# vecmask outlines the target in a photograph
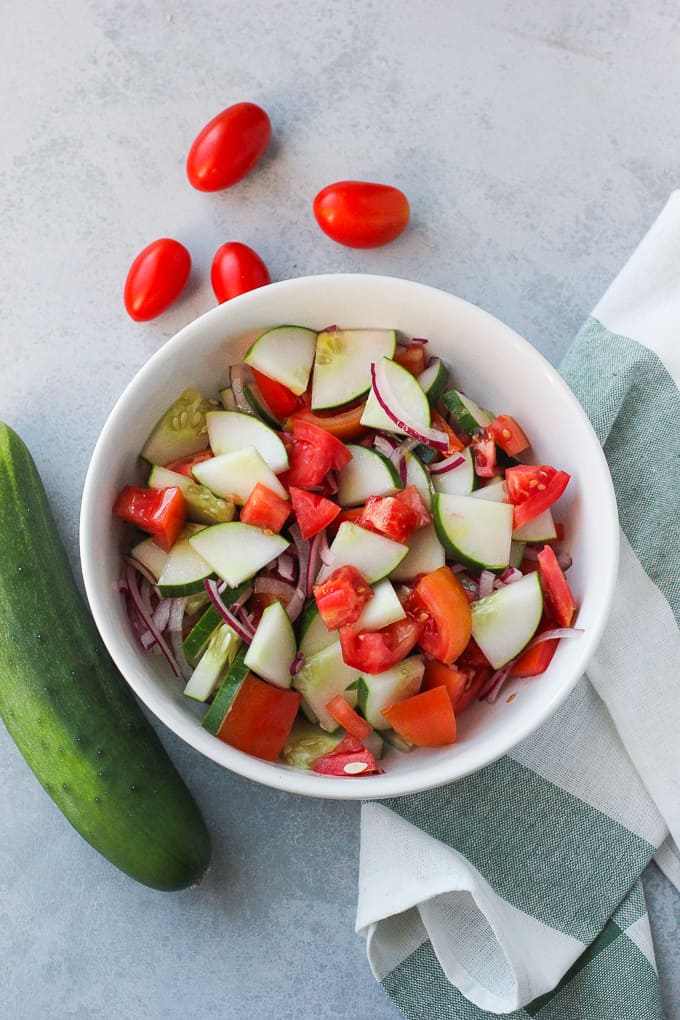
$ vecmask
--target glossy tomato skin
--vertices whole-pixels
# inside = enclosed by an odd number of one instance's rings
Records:
[[[218,249],[214,256],[211,267],[211,284],[218,302],[222,303],[239,295],[266,285],[271,282],[270,274],[264,262],[252,248],[240,242],[227,242]]]
[[[188,178],[193,187],[204,192],[218,191],[232,186],[245,177],[255,166],[263,155],[271,136],[271,124],[267,113],[254,103],[241,102],[224,109],[202,129],[192,144],[187,159],[186,169]]]
[[[136,321],[148,321],[158,316],[170,306],[179,296],[187,282],[191,269],[191,256],[183,244],[171,238],[160,238],[151,243],[137,255],[129,269],[124,286],[124,302],[127,313]]]
[[[354,180],[337,182],[327,186],[318,193],[313,204],[314,215],[321,229],[336,242],[354,248],[369,248],[382,246],[397,238],[407,227],[410,214],[409,202],[403,192],[392,186]]]

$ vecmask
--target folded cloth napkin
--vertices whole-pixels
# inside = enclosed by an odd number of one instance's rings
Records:
[[[363,804],[357,930],[366,937],[369,962],[377,979],[407,1017],[420,1020],[479,1019],[501,1013],[544,1020],[636,1020],[664,1017],[640,875],[652,858],[680,889],[680,633],[680,472],[680,191],[675,194],[578,335],[560,370],[588,413],[606,453],[617,494],[622,534],[619,580],[609,624],[587,674],[555,716],[513,752],[470,777],[429,792]]]

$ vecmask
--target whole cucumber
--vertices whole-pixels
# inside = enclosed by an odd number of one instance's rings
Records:
[[[198,807],[105,648],[75,581],[35,464],[25,444],[11,428],[0,421],[0,717],[40,783],[79,833],[115,866],[146,886],[173,891],[197,883],[209,866],[211,840]]]

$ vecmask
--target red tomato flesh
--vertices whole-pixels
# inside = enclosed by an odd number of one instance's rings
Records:
[[[551,546],[545,545],[538,555],[538,568],[540,581],[544,596],[552,615],[559,627],[571,627],[576,610],[576,603],[566,578],[559,564],[555,553]]]
[[[129,269],[124,286],[124,303],[127,312],[134,321],[147,321],[156,317],[166,310],[179,296],[186,284],[191,271],[191,256],[183,244],[171,238],[161,238],[151,243],[136,256]]]
[[[348,441],[357,439],[366,434],[367,428],[360,423],[365,407],[365,400],[358,404],[333,413],[313,413],[308,406],[293,413],[286,427],[292,430],[296,421],[303,421],[313,424],[341,440]]]
[[[559,643],[559,639],[550,639],[539,643],[526,650],[520,655],[512,666],[509,673],[510,677],[533,677],[541,674],[546,670],[552,659]]]
[[[513,529],[515,530],[525,525],[549,508],[558,500],[565,490],[570,479],[570,475],[564,471],[556,471],[547,483],[538,482],[534,491],[522,502],[514,506],[513,515]],[[508,474],[517,469],[509,468],[505,472],[506,482]]]
[[[278,688],[262,680],[249,672],[243,680],[232,704],[217,734],[221,740],[240,750],[266,760],[276,761],[288,737],[300,705],[301,695],[296,691]]]
[[[252,525],[274,533],[279,533],[283,527],[291,512],[291,502],[283,498],[258,481],[254,487],[240,513],[240,520],[244,523]]]
[[[405,739],[418,746],[427,747],[447,746],[455,742],[457,733],[456,720],[449,694],[443,685],[421,692],[381,710],[384,716],[394,730]]]
[[[310,422],[296,418],[293,423],[292,444],[289,453],[290,468],[281,476],[281,480],[289,486],[308,488],[318,485],[323,481],[330,470],[339,470],[351,460],[351,453],[340,440],[325,430]]]
[[[490,478],[495,476],[497,471],[496,444],[490,431],[486,427],[472,437],[471,446],[474,459],[474,470],[478,477],[483,478]]]
[[[269,272],[261,257],[251,247],[239,242],[228,242],[221,246],[214,255],[211,267],[211,284],[218,302],[222,303],[242,294],[266,285],[272,281]]]
[[[265,403],[275,417],[280,420],[284,419],[297,409],[301,399],[285,386],[276,380],[272,379],[253,367],[251,370],[258,389]]]
[[[355,776],[374,774],[380,771],[377,766],[373,754],[364,747],[359,740],[350,735],[344,738],[334,750],[316,760],[312,770],[321,774],[331,775],[349,778]]]
[[[336,569],[322,582],[313,586],[313,592],[320,615],[329,630],[337,630],[357,622],[365,605],[373,596],[373,590],[364,577],[356,568],[350,565],[345,565]]]
[[[425,368],[425,344],[420,344],[413,343],[405,345],[398,345],[394,355],[394,360],[413,375],[416,377],[422,373]]]
[[[298,522],[302,538],[306,540],[311,538],[320,532],[331,523],[340,512],[340,508],[337,504],[318,493],[312,493],[292,485],[289,490],[294,515]]]
[[[159,489],[150,489],[134,486],[125,486],[118,495],[113,507],[113,514],[151,534],[158,545],[166,551],[170,550],[183,526],[186,512],[184,496],[181,489],[177,487],[170,487]]]
[[[188,179],[194,188],[205,192],[213,192],[233,186],[250,172],[262,157],[271,137],[271,124],[267,113],[254,103],[241,102],[224,109],[203,128],[194,141],[188,154],[186,167]]]
[[[375,631],[357,631],[350,625],[341,627],[339,632],[343,659],[347,665],[366,673],[375,674],[390,668],[403,660],[411,651],[418,641],[422,630],[422,624],[418,621],[408,617]]]
[[[419,641],[421,648],[439,661],[448,664],[454,662],[466,648],[471,636],[471,609],[464,588],[448,566],[443,566],[423,576],[406,600],[406,608],[423,626]]]
[[[395,239],[407,228],[410,214],[409,203],[403,192],[392,186],[351,180],[337,182],[327,186],[318,193],[313,204],[313,211],[318,224],[325,233],[336,242],[353,248],[369,248],[383,245]]]
[[[487,427],[497,445],[509,456],[514,456],[530,447],[529,441],[522,429],[513,417],[509,415],[498,415]]]
[[[456,717],[475,700],[481,687],[492,671],[481,667],[461,667],[455,664],[447,665],[442,663],[435,659],[427,659],[421,690],[428,690],[442,686],[447,690]]]
[[[193,481],[194,477],[191,469],[197,464],[209,459],[212,459],[213,455],[212,451],[207,450],[176,461],[171,462],[165,465],[167,469],[183,475],[189,478]]]
[[[333,697],[326,706],[326,710],[337,723],[344,728],[349,735],[359,740],[365,739],[373,730],[372,726],[352,708],[339,693]]]

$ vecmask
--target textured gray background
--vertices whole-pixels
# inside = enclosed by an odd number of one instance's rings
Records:
[[[532,0],[349,2],[124,2],[29,0],[13,8],[0,33],[2,144],[0,148],[0,341],[4,358],[0,382],[0,415],[21,432],[37,459],[75,564],[80,493],[92,445],[112,403],[136,370],[178,328],[214,304],[207,273],[213,251],[229,238],[249,242],[265,257],[274,279],[335,270],[371,271],[408,277],[456,292],[509,322],[557,363],[579,325],[678,183],[677,113],[680,106],[680,14],[672,0]],[[295,799],[227,774],[163,732],[164,741],[205,810],[215,841],[213,870],[199,890],[170,895],[148,892],[117,873],[78,838],[35,782],[3,729],[0,733],[0,1011],[1,1020],[95,1020],[198,1017],[396,1020],[399,1014],[370,976],[362,942],[353,933],[358,851],[358,806]],[[271,115],[276,140],[258,171],[232,191],[208,196],[191,190],[184,176],[184,157],[195,132],[221,108],[243,98],[262,103]],[[345,176],[391,182],[406,190],[414,217],[407,235],[382,250],[352,253],[322,236],[311,216],[311,199],[320,187]],[[153,324],[133,324],[122,311],[121,286],[131,258],[152,238],[169,234],[187,243],[194,257],[194,274],[184,299]],[[680,1019],[680,899],[657,870],[646,877],[669,1019]]]

